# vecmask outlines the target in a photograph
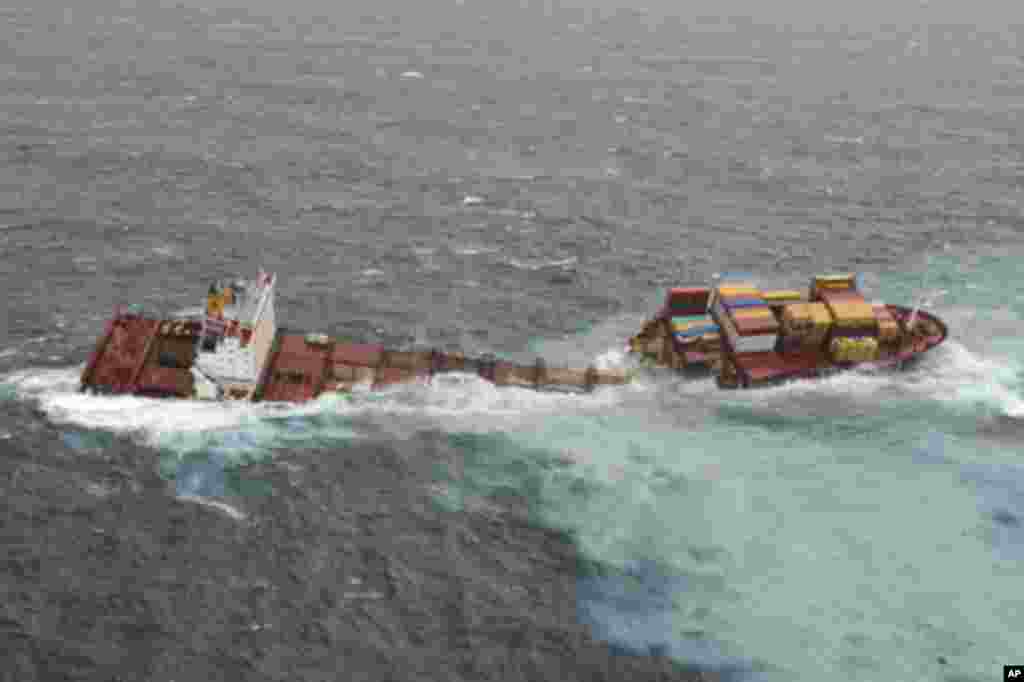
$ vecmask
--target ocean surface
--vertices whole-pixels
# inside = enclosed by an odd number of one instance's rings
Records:
[[[15,679],[623,679],[696,679],[694,669],[735,681],[984,682],[1024,655],[1024,239],[1022,228],[1024,65],[1019,8],[994,3],[670,3],[442,1],[426,2],[89,3],[0,7],[0,281],[7,303],[0,325],[0,528],[5,542],[0,667]],[[279,274],[278,318],[291,327],[401,345],[419,343],[573,364],[626,364],[622,346],[672,286],[740,269],[768,284],[804,285],[813,272],[859,270],[872,299],[925,306],[949,323],[952,338],[908,374],[855,373],[746,394],[661,376],[583,396],[537,394],[461,377],[298,407],[209,405],[78,395],[77,375],[113,306],[132,302],[167,312],[198,306],[211,279],[262,267]]]

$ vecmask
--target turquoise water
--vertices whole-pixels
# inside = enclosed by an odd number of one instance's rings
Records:
[[[850,374],[755,392],[719,392],[707,381],[684,384],[670,378],[576,397],[494,388],[473,378],[450,377],[430,387],[404,387],[379,396],[333,399],[306,407],[165,405],[134,398],[94,398],[73,394],[74,372],[14,376],[6,384],[39,401],[51,418],[81,430],[66,443],[84,448],[89,430],[133,433],[161,451],[161,468],[184,496],[232,497],[273,492],[245,480],[245,464],[300,447],[344,448],[358,440],[405,436],[440,426],[461,458],[458,472],[438,464],[437,504],[454,510],[512,493],[526,499],[535,522],[571,532],[584,556],[577,592],[578,613],[600,636],[627,650],[660,651],[719,670],[736,670],[737,679],[808,681],[824,678],[884,682],[939,679],[990,680],[1021,651],[1024,599],[1019,588],[1024,572],[1024,347],[1018,332],[1024,314],[1024,284],[1013,261],[990,254],[942,254],[932,257],[925,289],[947,290],[930,308],[950,324],[952,338],[911,373]],[[613,348],[608,339],[624,339],[635,320],[622,319],[591,329],[583,340],[537,343],[535,350],[569,358],[581,348]],[[864,279],[874,298],[910,302],[922,289],[921,276],[883,273]]]

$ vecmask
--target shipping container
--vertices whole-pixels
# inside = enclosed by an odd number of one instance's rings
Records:
[[[825,303],[834,320],[833,324],[838,327],[855,328],[864,328],[877,329],[877,320],[872,306],[864,301],[830,301]]]
[[[732,309],[754,307],[766,307],[768,304],[766,300],[758,296],[739,296],[733,297],[721,296],[720,299],[727,309]]]
[[[778,303],[799,302],[803,301],[803,296],[799,291],[791,290],[777,290],[775,291],[768,291],[762,292],[761,297],[770,304]]]
[[[714,323],[710,315],[706,314],[702,315],[679,317],[671,317],[670,328],[673,332],[686,330],[701,326],[705,326]]]
[[[901,337],[901,331],[898,322],[894,319],[879,320],[878,331],[878,336],[880,343],[891,344],[898,342]]]
[[[779,323],[772,317],[768,318],[732,318],[733,325],[739,335],[742,336],[765,333],[770,333],[777,334],[779,331]]]
[[[858,291],[850,289],[844,290],[827,290],[820,290],[817,297],[819,301],[827,303],[832,302],[854,302],[867,303],[862,293]]]
[[[839,363],[852,363],[872,361],[878,358],[878,344],[874,338],[867,337],[863,338],[835,337],[830,341],[829,350],[834,360]]]
[[[812,277],[811,286],[824,289],[857,289],[857,275],[854,273],[839,273],[841,274],[819,275]]]
[[[777,334],[755,334],[757,335],[738,336],[734,339],[730,339],[731,345],[735,353],[742,353],[774,351],[777,346],[779,338]]]
[[[744,284],[730,285],[722,284],[712,290],[708,300],[707,310],[710,310],[718,304],[721,299],[734,299],[741,298],[761,299],[760,290],[756,285],[742,285]]]
[[[737,357],[737,363],[741,368],[752,385],[768,384],[787,379],[814,376],[823,365],[825,360],[820,352],[814,351],[809,351],[800,354],[782,355],[772,352],[755,353]]]
[[[873,304],[874,313],[878,324],[878,334],[879,342],[885,344],[890,344],[898,342],[901,337],[901,329],[895,317],[885,304]]]
[[[696,340],[710,334],[717,334],[721,328],[717,325],[713,323],[710,324],[674,332],[674,337],[677,339]]]
[[[752,319],[776,320],[775,314],[767,307],[752,307],[750,308],[743,308],[729,311],[730,315],[733,319]]]
[[[683,315],[698,314],[704,312],[707,306],[710,290],[706,288],[672,288],[667,294],[665,308],[669,315]]]

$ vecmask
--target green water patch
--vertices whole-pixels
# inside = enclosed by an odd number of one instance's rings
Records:
[[[17,387],[13,385],[5,383],[0,383],[0,401],[15,401],[18,397]]]
[[[999,414],[999,408],[991,403],[987,393],[981,392],[972,399],[942,402],[911,397],[892,398],[874,403],[863,401],[846,404],[846,409],[810,411],[776,401],[762,405],[754,401],[724,402],[716,407],[715,417],[718,422],[755,433],[765,430],[788,435],[796,441],[812,441],[826,445],[841,441],[858,441],[890,447],[908,443],[912,439],[933,429],[940,429],[951,435],[971,437],[977,434],[980,421]]]
[[[100,430],[90,429],[76,429],[66,428],[61,435],[63,443],[70,449],[80,452],[102,452],[114,446],[115,438],[112,433]]]
[[[898,271],[886,274],[880,281],[878,293],[889,302],[911,307],[920,295],[941,290],[947,291],[937,304],[939,311],[945,305],[968,305],[978,308],[994,308],[1009,307],[1023,316],[1024,277],[1020,274],[1019,259],[994,255],[974,255],[966,253],[951,252],[933,255],[928,258],[926,268],[920,271]]]
[[[448,436],[449,443],[455,454],[456,462],[446,465],[438,465],[436,479],[443,491],[435,500],[448,511],[463,511],[468,509],[467,501],[504,497],[510,494],[525,501],[533,522],[547,524],[544,512],[545,501],[552,496],[550,491],[545,492],[544,487],[557,484],[584,496],[591,484],[581,477],[564,478],[565,467],[552,458],[546,450],[524,446],[503,434],[454,433]]]
[[[1022,574],[993,553],[993,535],[983,532],[989,523],[1012,524],[1015,510],[981,509],[977,484],[963,477],[964,463],[1001,461],[1012,456],[1011,447],[978,452],[964,422],[961,434],[935,430],[947,414],[922,423],[928,405],[909,402],[868,417],[870,426],[853,426],[855,434],[814,432],[813,417],[775,416],[736,423],[743,409],[733,404],[695,430],[655,427],[640,414],[553,415],[539,419],[529,431],[454,437],[453,448],[465,455],[459,476],[445,482],[469,498],[515,491],[529,501],[535,521],[570,532],[585,560],[624,570],[635,561],[655,561],[659,574],[675,576],[655,599],[670,608],[636,614],[603,597],[587,607],[588,617],[604,623],[602,632],[634,650],[644,643],[711,667],[756,660],[767,680],[810,680],[828,676],[854,680],[905,679],[922,671],[936,680],[944,673],[970,678],[992,668],[1011,645],[1012,609],[1024,607],[1012,590]],[[942,453],[934,455],[936,439],[942,439]],[[964,634],[989,632],[984,640]]]
[[[192,452],[171,462],[165,458],[160,461],[160,472],[164,479],[174,481],[177,495],[197,497],[252,497],[267,496],[273,493],[273,486],[269,482],[256,479],[248,475],[244,464],[234,462],[221,451]]]

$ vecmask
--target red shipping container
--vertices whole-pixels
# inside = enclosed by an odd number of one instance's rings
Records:
[[[818,292],[818,299],[823,302],[866,302],[862,294],[855,290],[849,289],[845,290],[827,289],[823,289]]]
[[[739,354],[735,357],[737,365],[754,382],[799,375],[806,373],[817,368],[821,362],[821,354],[814,352],[784,355],[773,352]]]
[[[779,329],[779,323],[773,318],[769,319],[763,318],[741,318],[737,319],[733,318],[732,322],[738,334],[742,336],[771,333],[778,333]]]
[[[706,288],[696,287],[676,287],[669,290],[668,300],[670,304],[676,300],[687,303],[700,302],[702,301],[706,303],[710,290]]]
[[[710,291],[705,288],[672,288],[667,294],[665,308],[671,315],[686,315],[703,313],[706,309]]]

